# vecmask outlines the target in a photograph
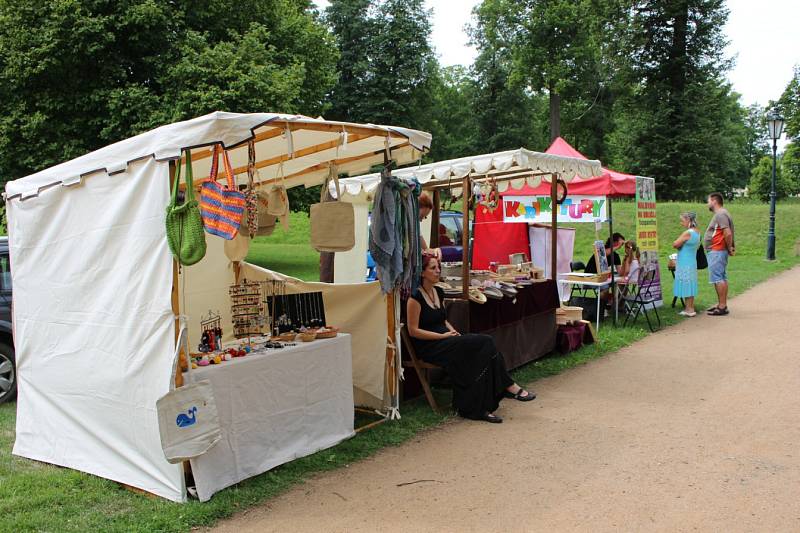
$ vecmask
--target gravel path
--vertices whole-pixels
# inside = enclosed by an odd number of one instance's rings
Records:
[[[763,283],[730,302],[731,314],[725,317],[699,316],[660,332],[614,354],[535,384],[539,399],[527,404],[505,400],[499,412],[506,420],[500,425],[458,420],[345,469],[321,475],[275,499],[219,524],[213,531],[234,533],[278,531],[346,532],[635,531],[800,531],[800,348],[795,337],[800,326],[800,267]]]

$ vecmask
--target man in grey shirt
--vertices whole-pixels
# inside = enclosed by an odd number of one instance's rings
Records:
[[[723,316],[728,314],[727,301],[728,285],[726,268],[727,268],[728,257],[735,254],[734,227],[732,219],[728,211],[723,206],[723,198],[721,194],[715,192],[708,195],[708,209],[714,213],[704,236],[704,245],[707,251],[709,280],[714,285],[718,298],[718,304],[708,309],[708,314],[714,316]]]

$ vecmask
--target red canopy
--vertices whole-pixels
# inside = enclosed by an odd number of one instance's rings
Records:
[[[568,185],[568,194],[575,195],[620,197],[635,197],[635,176],[603,168],[603,172],[601,176],[585,179],[576,176]],[[588,159],[561,137],[557,137],[545,152],[551,154]],[[534,188],[527,185],[518,190],[510,187],[502,194],[506,196],[533,195],[550,195],[550,184],[543,181],[539,186]]]

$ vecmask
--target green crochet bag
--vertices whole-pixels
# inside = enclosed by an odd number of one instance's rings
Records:
[[[200,261],[206,255],[206,247],[205,234],[201,214],[198,203],[194,195],[191,159],[191,152],[186,150],[186,192],[183,204],[178,204],[178,192],[180,181],[180,159],[177,164],[170,203],[166,210],[166,234],[170,250],[178,262],[183,265],[192,265]]]

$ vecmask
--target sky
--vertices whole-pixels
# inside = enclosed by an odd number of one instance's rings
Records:
[[[730,13],[725,31],[730,43],[726,51],[728,57],[735,57],[736,64],[728,76],[735,90],[742,95],[742,103],[746,105],[757,103],[763,106],[771,100],[777,100],[793,76],[793,66],[800,64],[800,30],[796,27],[800,17],[800,0],[726,0]],[[463,28],[470,22],[471,9],[481,0],[426,0],[427,5],[434,10],[432,40],[442,65],[471,65],[477,52],[468,45],[468,37]],[[316,0],[316,4],[323,8],[328,4],[328,0]]]

